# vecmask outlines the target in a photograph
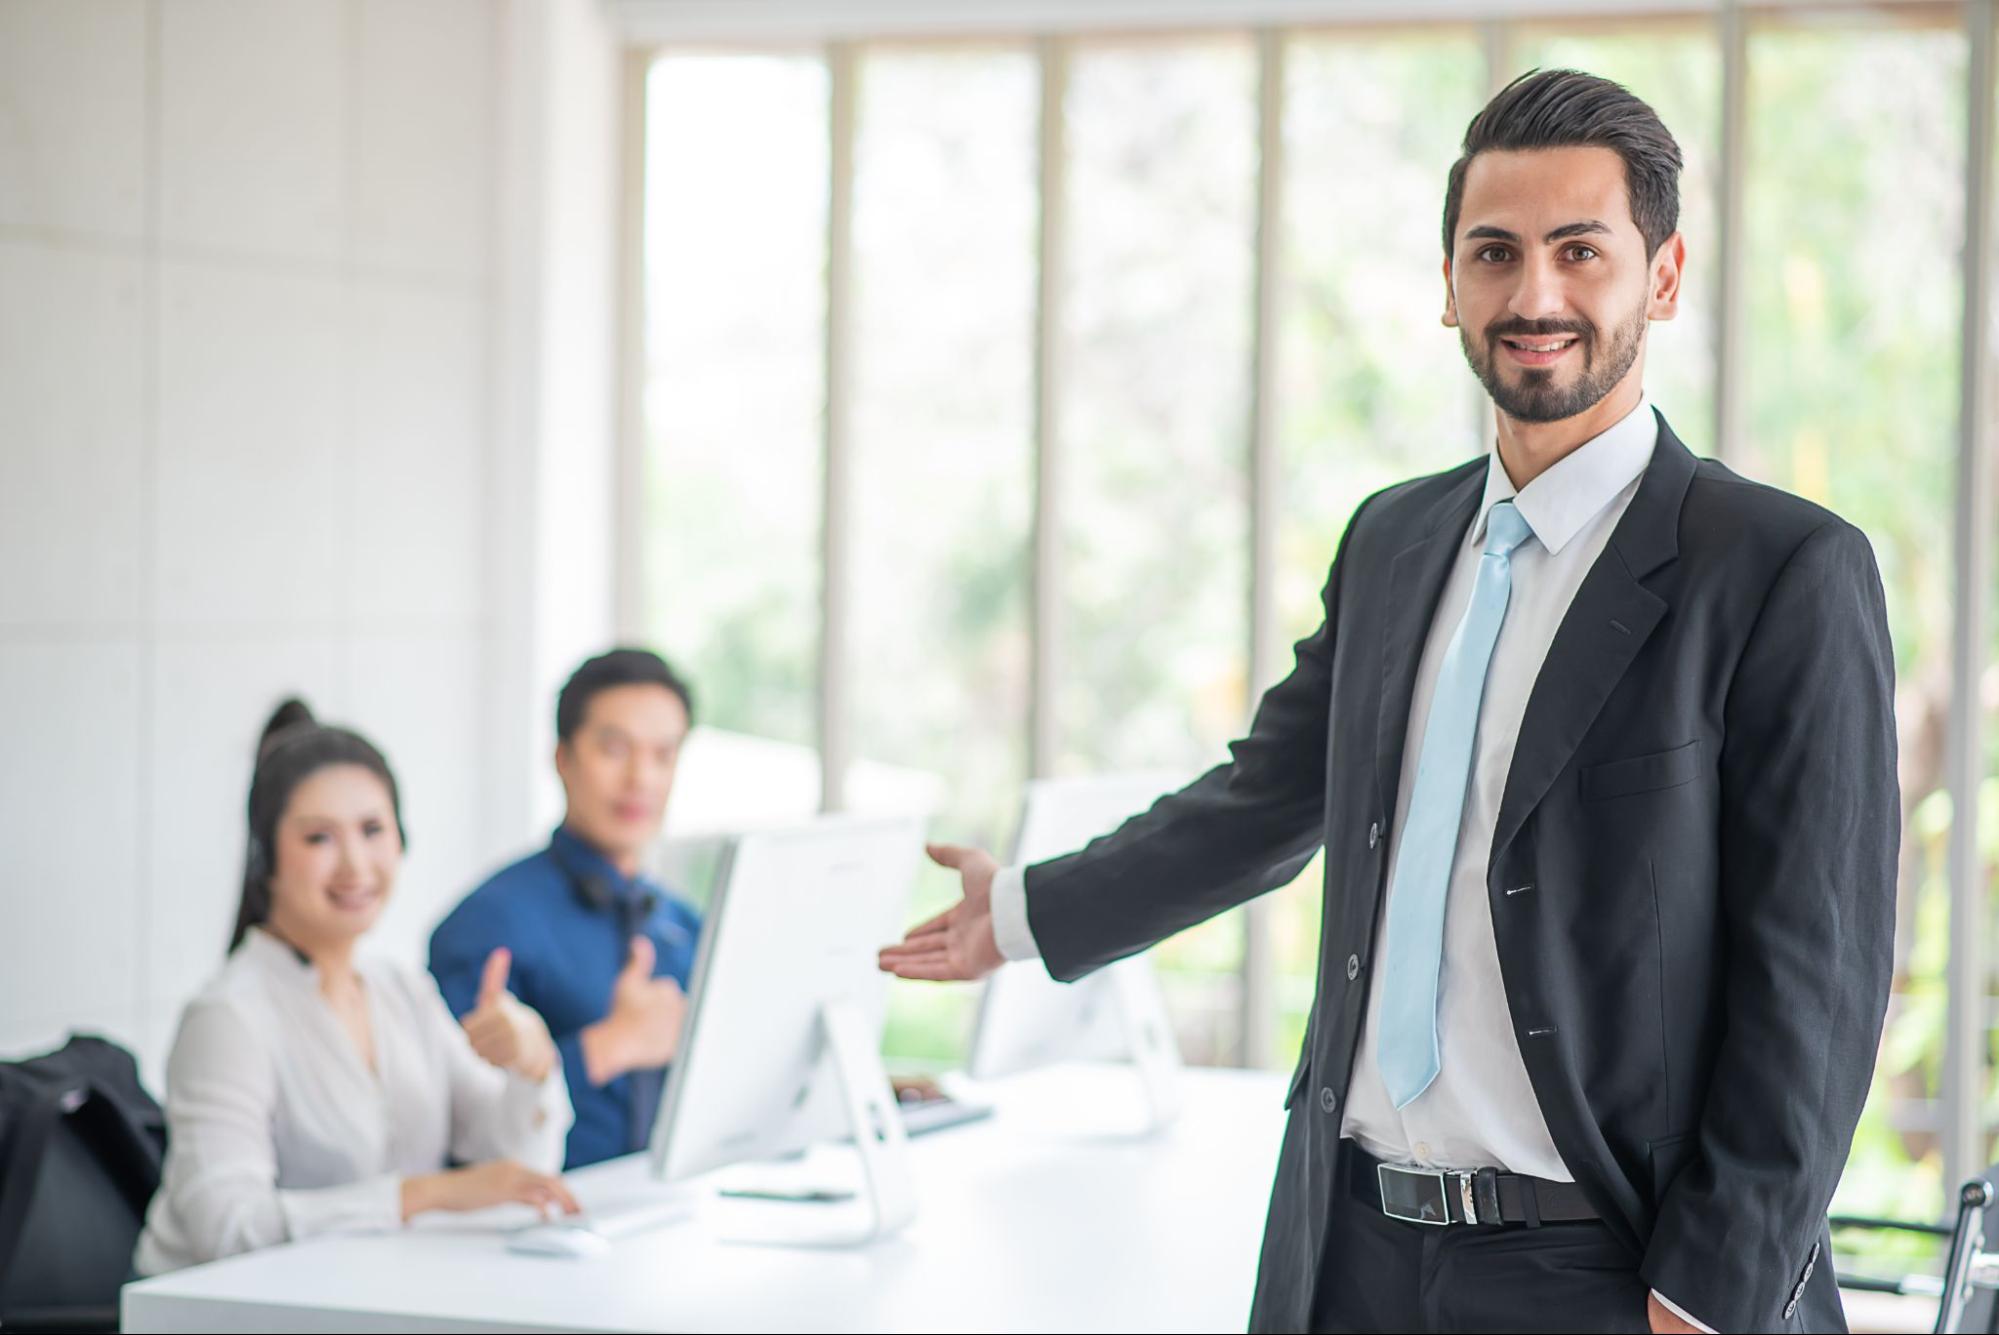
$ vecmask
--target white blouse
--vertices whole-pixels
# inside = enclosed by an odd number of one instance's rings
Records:
[[[169,1141],[161,1186],[151,1204],[135,1255],[137,1272],[149,1275],[315,1234],[388,1230],[401,1226],[401,1180],[462,1163],[509,1157],[539,1171],[559,1171],[572,1112],[560,1066],[537,1085],[478,1058],[428,974],[382,960],[357,960],[376,1054],[372,1071],[318,989],[318,970],[274,936],[255,928],[183,1014],[168,1066],[166,1107]]]

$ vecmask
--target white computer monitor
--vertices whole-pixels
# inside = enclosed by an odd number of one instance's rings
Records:
[[[655,1176],[676,1183],[727,1165],[769,1159],[851,1137],[861,1154],[863,1211],[807,1236],[789,1231],[772,1242],[861,1242],[895,1232],[915,1214],[902,1123],[878,1053],[887,995],[876,951],[904,925],[921,859],[925,820],[909,818],[828,817],[800,826],[742,834],[729,842],[707,911],[689,990],[689,1007],[680,1049],[670,1071],[650,1147]]]
[[[1038,961],[1007,963],[987,981],[978,1014],[966,1073],[977,1079],[988,1079],[1066,1061],[1129,1061],[1137,1068],[1145,1092],[1150,1126],[1165,1124],[1177,1111],[1180,1055],[1162,993],[1147,953],[1114,963],[1074,983],[1056,983]],[[1160,796],[1184,786],[1189,777],[1175,772],[1155,771],[1117,775],[1033,780],[1028,785],[1011,861],[1023,866],[1074,851],[1148,809]]]

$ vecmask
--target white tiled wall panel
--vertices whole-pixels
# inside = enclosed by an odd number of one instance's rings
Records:
[[[36,645],[0,644],[0,732],[6,755],[0,766],[0,891],[6,905],[6,930],[0,932],[0,1051],[53,1040],[69,1027],[135,1014],[140,995],[140,771],[144,749],[140,682],[141,650],[135,641]]]
[[[160,202],[163,239],[170,245],[323,262],[339,259],[346,220],[348,70],[352,9],[340,0],[175,0],[161,5]]]
[[[343,614],[346,582],[341,564],[344,478],[339,453],[345,432],[341,332],[347,298],[334,279],[211,264],[165,262],[161,267],[158,525],[154,588],[157,612],[166,620],[224,626],[325,624]]]
[[[492,82],[495,43],[490,0],[360,0],[354,253],[361,265],[478,280],[484,275],[489,254],[490,202],[495,166],[491,126],[497,113]]]
[[[355,287],[349,312],[348,346],[353,392],[352,442],[343,476],[354,541],[347,567],[355,621],[366,627],[387,621],[435,621],[463,615],[481,599],[482,518],[486,486],[482,433],[484,309],[477,300],[449,292],[370,283]]]
[[[143,266],[138,257],[93,249],[0,239],[0,572],[0,625],[130,624],[140,613],[141,566],[146,520],[141,511],[145,457]]]
[[[0,1059],[53,1046],[70,1030],[101,1030],[134,1048],[156,1089],[182,1004],[221,961],[240,890],[247,786],[260,725],[286,692],[376,738],[403,779],[415,844],[378,947],[415,959],[432,920],[516,838],[490,829],[486,716],[492,698],[487,376],[497,311],[491,275],[504,5],[461,0],[0,0],[0,633]]]
[[[144,230],[147,10],[143,0],[9,0],[0,6],[0,224],[66,230],[98,237],[137,238]]]

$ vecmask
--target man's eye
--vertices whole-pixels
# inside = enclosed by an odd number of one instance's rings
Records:
[[[1579,245],[1571,248],[1570,254],[1572,259],[1582,260],[1594,259],[1597,253],[1592,247],[1585,245]]]
[[[305,841],[310,845],[318,845],[326,843],[330,836],[323,832],[315,832],[305,836]]]
[[[1481,261],[1494,263],[1503,262],[1507,257],[1508,253],[1504,247],[1498,246],[1488,246],[1478,251],[1478,257]]]

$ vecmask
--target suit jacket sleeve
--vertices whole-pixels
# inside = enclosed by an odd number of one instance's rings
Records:
[[[1296,644],[1293,671],[1261,698],[1248,736],[1230,744],[1231,759],[1078,852],[1028,867],[1025,880],[1029,927],[1050,975],[1068,982],[1295,878],[1323,842],[1332,657],[1347,543],[1360,522],[1365,502],[1347,526],[1322,595],[1325,619],[1315,633]]]
[[[1899,821],[1892,655],[1880,579],[1866,538],[1836,519],[1815,530],[1797,548],[1768,592],[1726,696],[1721,764],[1720,890],[1726,949],[1724,1031],[1711,1072],[1694,1155],[1664,1190],[1641,1272],[1646,1282],[1725,1331],[1779,1329],[1818,1257],[1818,1237],[1870,1084],[1890,983]]]

